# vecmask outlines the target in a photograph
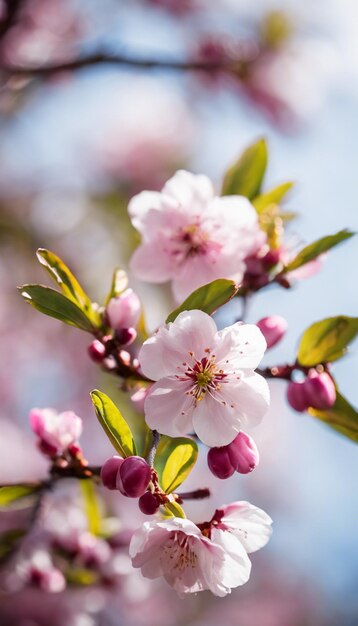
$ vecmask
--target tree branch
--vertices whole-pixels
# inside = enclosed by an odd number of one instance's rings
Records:
[[[131,57],[121,54],[113,54],[102,52],[98,52],[70,60],[38,66],[29,67],[10,65],[6,65],[2,67],[3,71],[9,74],[23,76],[41,76],[46,77],[60,72],[73,71],[89,67],[100,65],[111,65],[124,66],[142,69],[160,69],[176,71],[202,71],[211,72],[218,70],[232,71],[238,68],[240,60],[206,61],[195,60],[189,61],[157,59],[144,59]]]

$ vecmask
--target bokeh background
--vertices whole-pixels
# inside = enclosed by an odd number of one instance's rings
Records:
[[[94,386],[115,394],[114,383],[87,358],[88,336],[40,315],[22,302],[15,285],[45,280],[34,255],[40,245],[56,252],[70,266],[95,300],[100,300],[108,290],[114,266],[126,267],[136,240],[125,213],[129,197],[143,188],[158,189],[179,166],[211,176],[219,188],[223,171],[245,146],[262,135],[268,139],[270,155],[266,187],[287,180],[297,181],[287,206],[301,215],[291,226],[289,237],[295,246],[346,227],[357,229],[358,8],[354,0],[279,1],[267,0],[25,0],[5,35],[1,30],[0,145],[0,270],[1,392],[0,483],[34,479],[45,474],[46,464],[36,450],[27,420],[31,406],[53,406],[60,410],[72,408],[85,420],[84,448],[91,461],[101,463],[110,451],[94,416],[88,393]],[[193,486],[213,485],[213,501],[192,505],[193,517],[201,518],[217,504],[244,497],[268,511],[274,520],[274,534],[268,547],[255,557],[251,582],[224,600],[202,594],[182,601],[162,583],[154,584],[130,577],[114,591],[75,589],[53,597],[34,590],[23,592],[21,604],[11,595],[0,592],[0,623],[33,626],[64,624],[71,626],[159,625],[288,626],[352,626],[358,623],[357,455],[355,445],[305,414],[294,413],[285,402],[284,383],[274,382],[269,415],[255,433],[261,452],[261,465],[252,475],[233,478],[223,484],[208,475],[204,459],[191,480]],[[356,246],[353,240],[329,253],[321,271],[289,292],[278,289],[257,294],[250,304],[248,322],[276,312],[289,320],[289,331],[284,340],[266,356],[267,365],[291,360],[301,332],[312,322],[335,314],[357,315]],[[27,67],[62,62],[99,50],[146,59],[193,59],[216,53],[224,45],[231,53],[257,58],[246,78],[102,64],[45,76],[10,74],[6,66]],[[143,286],[133,281],[144,302],[149,327],[153,329],[172,307],[168,288]],[[343,394],[358,405],[356,349],[334,367]],[[221,313],[220,323],[230,323],[241,313],[238,300]],[[121,515],[135,525],[141,517],[121,499],[119,506]],[[6,2],[0,4],[4,18]]]

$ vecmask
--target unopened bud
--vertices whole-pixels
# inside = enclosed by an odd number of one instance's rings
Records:
[[[98,363],[102,362],[104,358],[106,353],[106,349],[103,343],[96,339],[92,341],[92,343],[88,346],[87,350],[90,357],[93,361]]]
[[[137,336],[137,332],[135,328],[131,327],[129,328],[123,328],[117,331],[116,332],[116,338],[119,344],[123,345],[123,346],[132,344],[135,340]]]
[[[149,491],[147,491],[140,497],[138,502],[139,508],[141,512],[147,515],[151,515],[155,514],[158,510],[160,505],[160,501],[159,497],[155,494]]]
[[[336,400],[336,391],[334,383],[330,375],[326,372],[319,373],[313,370],[304,382],[304,389],[307,406],[309,406],[321,410],[327,409],[333,406]]]
[[[277,344],[283,337],[287,329],[288,325],[286,320],[282,316],[276,315],[263,318],[256,324],[261,331],[265,338],[267,344],[267,348],[270,348]]]
[[[221,479],[225,479],[231,476],[235,472],[235,468],[232,463],[230,457],[229,453],[228,446],[224,446],[222,447],[215,447],[210,449],[208,453],[207,460],[209,468],[213,474],[217,477]]]
[[[65,590],[66,585],[66,581],[64,576],[62,572],[57,568],[53,568],[53,569],[43,574],[39,585],[42,590],[49,593],[59,593]]]
[[[120,467],[125,460],[118,456],[114,456],[108,459],[102,466],[100,475],[102,482],[104,486],[111,490],[117,489],[117,478],[118,472]]]
[[[137,498],[144,494],[151,479],[151,469],[147,463],[142,457],[136,456],[131,456],[124,459],[120,466],[117,476],[117,488],[124,496]]]
[[[287,399],[292,408],[299,412],[303,412],[307,409],[307,405],[305,393],[304,382],[292,382],[292,381],[288,384],[287,391]]]
[[[116,297],[111,299],[107,306],[106,312],[109,324],[114,330],[127,329],[136,326],[139,322],[141,311],[141,303],[136,293],[131,289],[127,289],[123,293]]]
[[[227,446],[230,460],[236,471],[243,474],[246,474],[254,470],[257,466],[259,462],[259,453],[255,441],[247,434],[241,431],[237,436],[232,443]]]

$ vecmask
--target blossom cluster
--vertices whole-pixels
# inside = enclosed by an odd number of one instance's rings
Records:
[[[104,304],[93,303],[61,259],[48,250],[40,249],[37,257],[61,290],[61,294],[41,285],[25,285],[20,291],[32,306],[93,335],[87,351],[92,361],[119,379],[120,389],[128,394],[136,411],[138,424],[133,426],[105,393],[95,389],[90,395],[98,419],[115,452],[99,466],[90,465],[79,442],[83,427],[82,419],[73,412],[34,408],[30,413],[30,425],[37,438],[38,447],[50,464],[48,478],[37,484],[21,485],[14,498],[30,496],[36,500],[35,511],[41,511],[42,500],[62,479],[75,478],[82,482],[88,518],[86,525],[50,534],[46,551],[43,546],[19,560],[18,571],[23,583],[51,592],[61,592],[79,572],[93,584],[110,584],[114,580],[118,530],[107,531],[108,498],[118,499],[125,510],[134,501],[139,519],[119,546],[128,550],[133,568],[149,579],[162,578],[181,595],[207,590],[220,597],[248,581],[251,569],[249,554],[265,546],[271,536],[271,517],[260,508],[240,499],[218,508],[208,522],[188,519],[184,501],[210,496],[207,487],[185,492],[179,489],[193,468],[199,453],[206,449],[208,471],[222,481],[236,474],[249,476],[259,464],[260,452],[251,432],[263,419],[271,402],[267,377],[286,380],[288,402],[295,410],[307,412],[329,421],[338,403],[345,405],[331,371],[331,362],[339,358],[358,331],[357,319],[342,316],[318,322],[304,332],[295,360],[288,364],[262,368],[264,354],[284,338],[288,324],[280,315],[265,316],[254,325],[238,318],[222,329],[212,315],[234,297],[244,301],[255,292],[273,284],[289,289],[294,281],[319,269],[323,253],[352,234],[342,230],[296,252],[288,248],[284,238],[285,214],[278,205],[292,184],[286,183],[266,193],[261,191],[262,170],[253,186],[246,183],[248,163],[267,159],[263,141],[250,147],[225,177],[221,197],[207,177],[180,170],[158,191],[143,191],[132,198],[128,206],[129,217],[142,238],[129,263],[137,279],[154,283],[170,283],[176,307],[153,333],[147,333],[143,305],[137,293],[129,285],[125,271],[116,269]],[[140,524],[141,515],[153,517]],[[346,419],[343,432],[350,437]],[[237,187],[244,170],[244,183]],[[53,301],[60,303],[53,312]]]

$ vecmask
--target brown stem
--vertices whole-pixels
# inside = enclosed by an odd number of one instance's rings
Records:
[[[62,72],[79,70],[84,68],[103,64],[132,67],[140,69],[160,69],[176,71],[198,71],[213,72],[221,69],[227,71],[237,71],[239,60],[207,61],[193,60],[183,61],[163,59],[144,59],[131,57],[121,54],[112,54],[104,52],[97,52],[91,54],[82,56],[72,60],[55,63],[49,63],[45,65],[28,67],[11,65],[6,65],[2,68],[4,72],[14,75],[27,76],[47,76]]]
[[[147,456],[147,462],[150,467],[153,468],[154,464],[154,460],[157,449],[160,439],[160,434],[155,430],[152,431],[153,439],[152,445]]]
[[[199,489],[189,492],[185,492],[176,494],[177,496],[177,500],[179,504],[186,500],[192,499],[196,500],[203,499],[209,497],[210,497],[211,494],[209,488],[199,488]]]

